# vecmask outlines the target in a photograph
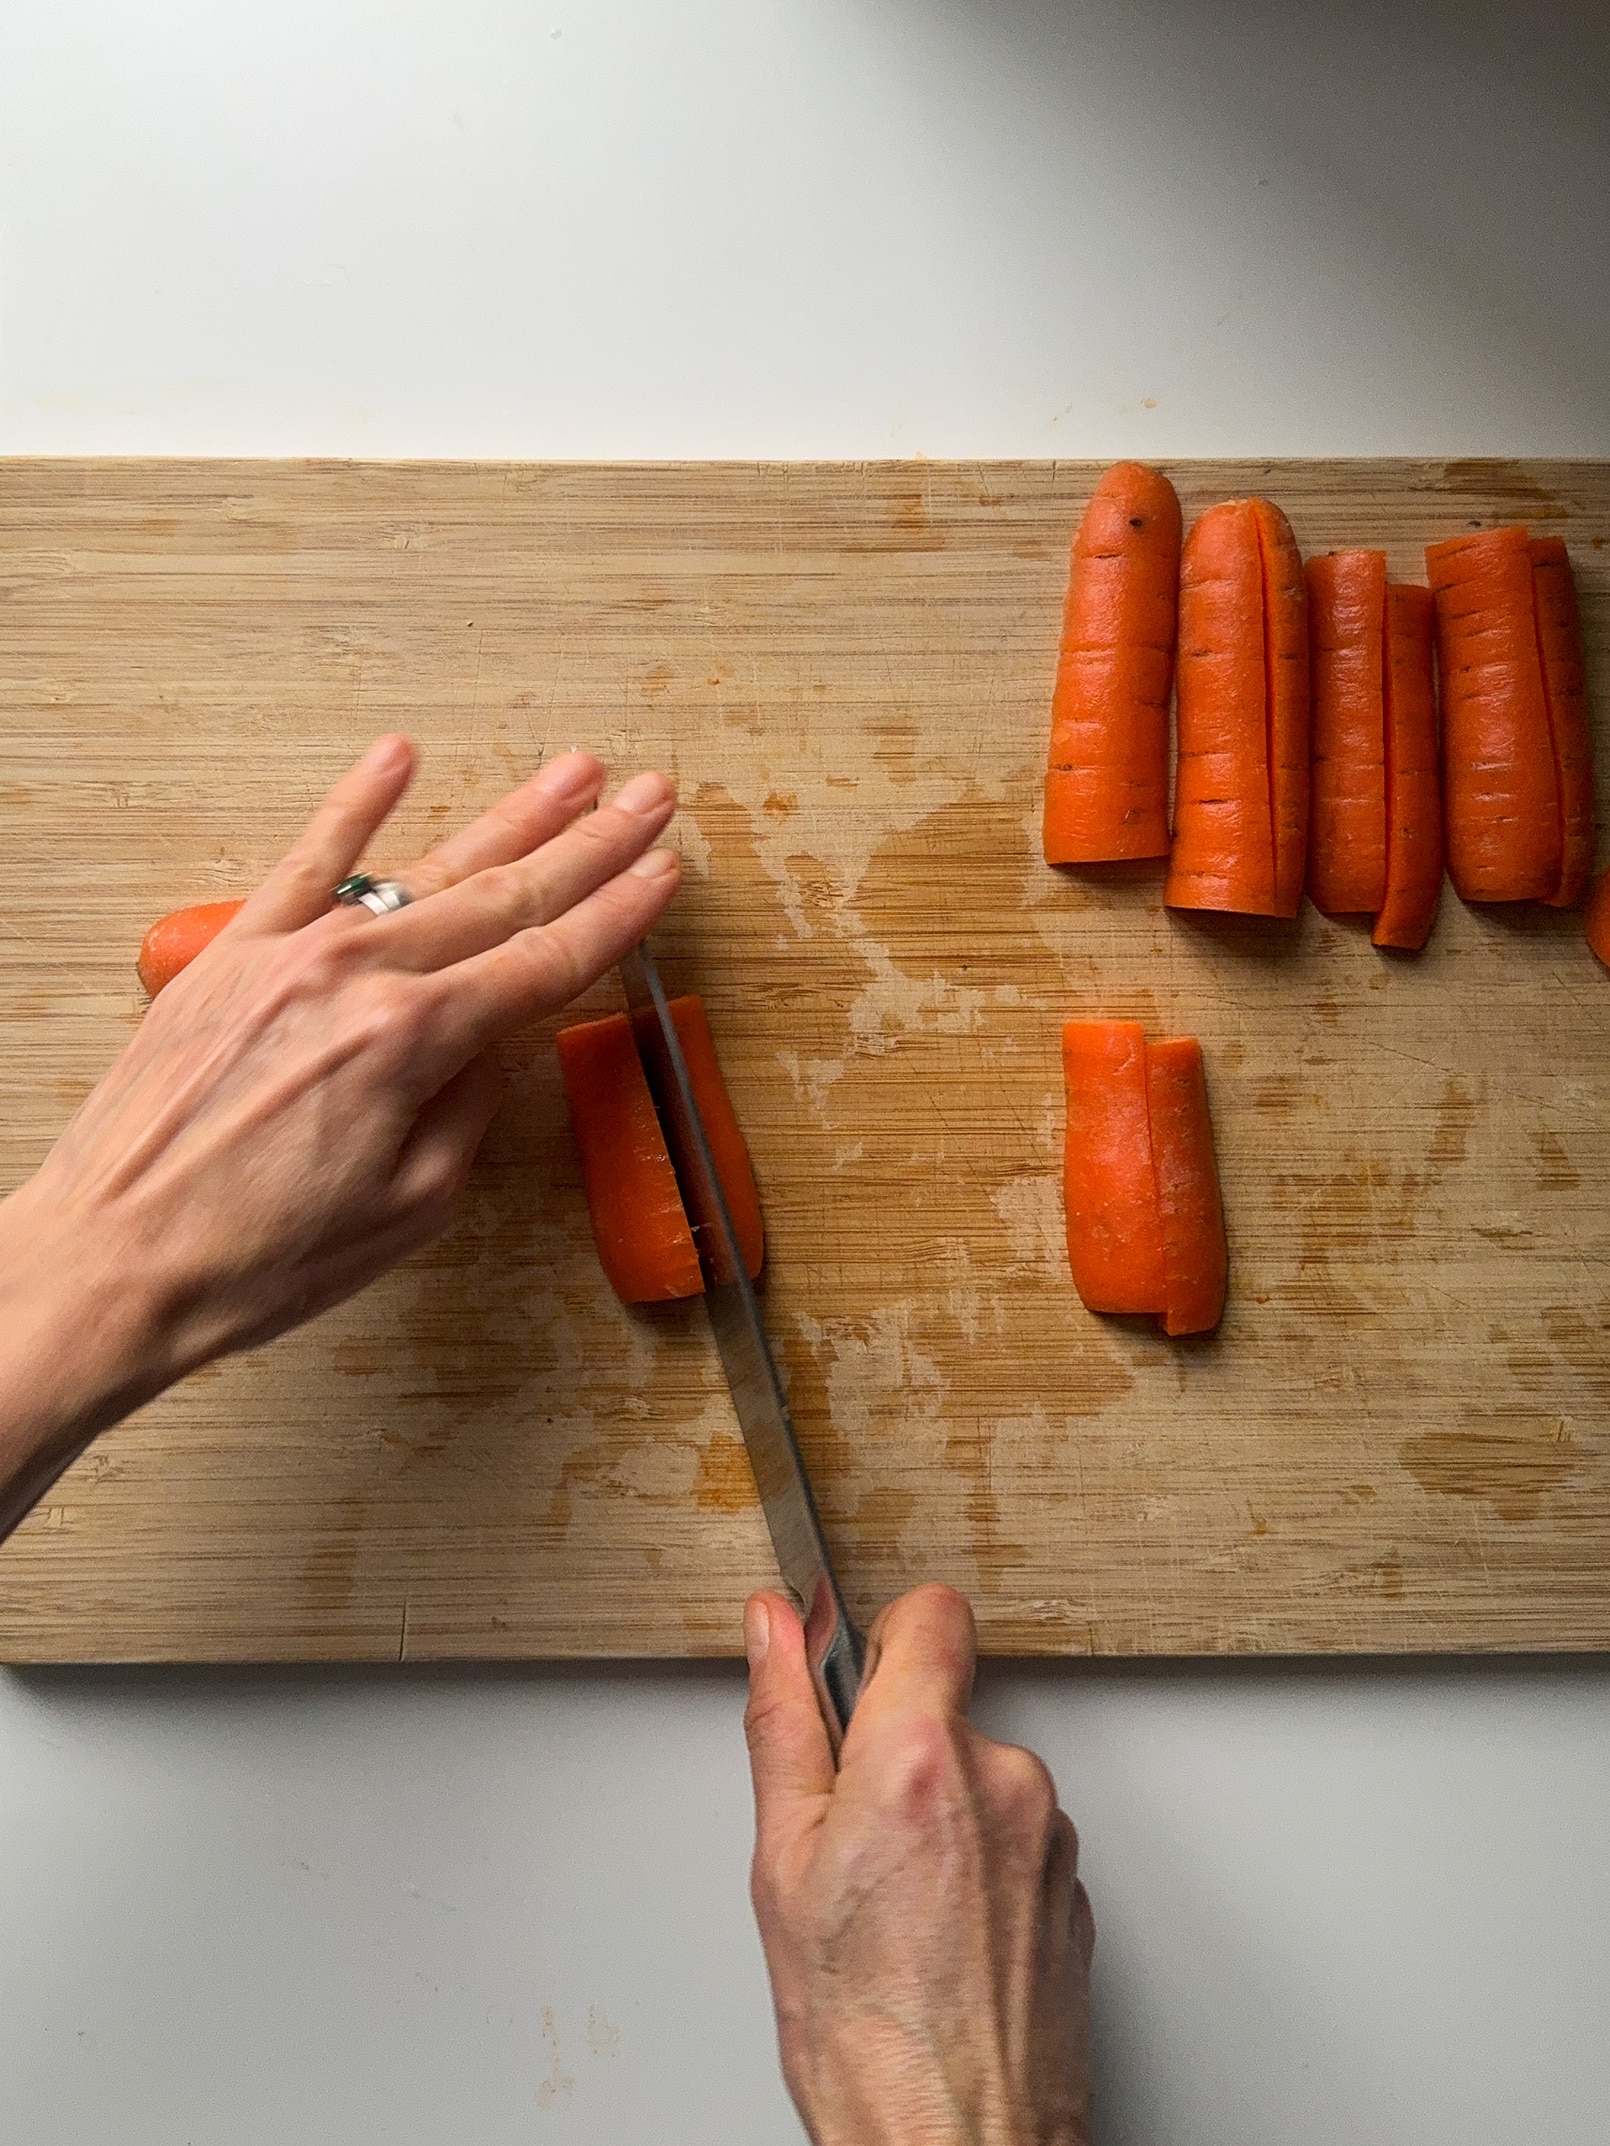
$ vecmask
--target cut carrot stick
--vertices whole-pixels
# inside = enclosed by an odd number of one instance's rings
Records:
[[[1328,916],[1381,910],[1387,885],[1387,823],[1383,645],[1386,609],[1386,560],[1383,551],[1356,550],[1312,558],[1306,563],[1311,663],[1311,788],[1307,891],[1316,908]]]
[[[1165,1313],[1167,1293],[1162,1224],[1151,1144],[1146,1051],[1141,1025],[1133,1022],[1071,1022],[1062,1031],[1067,1104],[1064,1174],[1065,1217],[1070,1268],[1080,1298],[1092,1312]]]
[[[1223,1314],[1227,1279],[1227,1245],[1201,1052],[1195,1039],[1177,1038],[1146,1044],[1146,1061],[1151,1142],[1155,1166],[1165,1274],[1164,1325],[1168,1335],[1183,1335],[1213,1330]]]
[[[1560,537],[1530,538],[1535,624],[1562,817],[1562,862],[1558,883],[1547,899],[1554,906],[1571,907],[1580,899],[1590,876],[1595,845],[1593,753],[1587,706],[1586,683],[1577,600],[1567,547]]]
[[[164,916],[148,928],[135,963],[141,981],[152,998],[195,959],[243,907],[243,898],[190,906]]]
[[[1424,945],[1436,916],[1443,876],[1443,838],[1433,666],[1433,600],[1429,589],[1392,583],[1385,589],[1383,691],[1386,793],[1386,888],[1371,937],[1376,945],[1417,950]]]
[[[1526,529],[1514,527],[1456,538],[1428,546],[1426,560],[1435,608],[1442,711],[1446,842],[1449,873],[1460,896],[1470,903],[1552,898],[1561,887],[1563,852],[1560,789],[1535,622],[1532,557]]]
[[[1601,963],[1610,969],[1610,870],[1606,870],[1594,881],[1584,913],[1584,926],[1588,944]]]
[[[628,1019],[619,1015],[562,1030],[555,1040],[580,1159],[594,1238],[606,1276],[623,1302],[670,1301],[700,1294],[704,1286],[698,1253]],[[750,1279],[758,1275],[764,1254],[763,1222],[749,1157],[721,1076],[702,1001],[684,996],[669,1005]]]
[[[1168,478],[1136,462],[1121,462],[1106,473],[1087,507],[1073,543],[1056,680],[1042,834],[1047,862],[1065,864],[1165,856],[1168,852],[1168,720],[1177,620],[1181,527],[1178,498]]]
[[[1293,917],[1301,898],[1308,823],[1309,773],[1309,673],[1305,586],[1300,555],[1285,515],[1265,500],[1243,500],[1209,508],[1191,530],[1182,551],[1177,679],[1178,748],[1173,843],[1164,897],[1169,906]]]

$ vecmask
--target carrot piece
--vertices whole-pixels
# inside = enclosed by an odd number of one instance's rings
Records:
[[[1306,565],[1311,655],[1311,793],[1307,891],[1315,906],[1327,916],[1380,910],[1387,885],[1387,825],[1383,639],[1386,608],[1386,560],[1383,551],[1356,550],[1310,559]]]
[[[1417,950],[1425,944],[1437,912],[1443,875],[1443,841],[1432,652],[1434,603],[1429,589],[1390,582],[1385,589],[1383,692],[1386,793],[1386,882],[1384,898],[1371,935],[1375,945]]]
[[[1299,551],[1285,516],[1267,501],[1243,499],[1212,507],[1193,526],[1182,551],[1177,686],[1178,749],[1173,845],[1163,899],[1172,906],[1292,917],[1301,899],[1308,821],[1308,674],[1306,590]]]
[[[1120,462],[1106,473],[1086,509],[1073,543],[1055,690],[1044,806],[1043,837],[1046,861],[1057,864],[1165,856],[1168,852],[1168,721],[1177,621],[1181,524],[1179,500],[1168,478],[1137,462]]]
[[[627,1016],[617,1015],[561,1030],[555,1040],[580,1158],[593,1235],[606,1276],[624,1303],[664,1301],[701,1294],[704,1284],[698,1253]],[[749,1158],[718,1065],[702,1002],[694,996],[672,1000],[670,1008],[750,1277],[758,1275],[764,1252],[763,1223]]]
[[[1065,1216],[1070,1267],[1079,1297],[1092,1312],[1139,1313],[1167,1311],[1167,1291],[1162,1226],[1150,1131],[1146,1049],[1140,1024],[1131,1022],[1070,1022],[1062,1030],[1067,1113],[1064,1165]]]
[[[201,953],[243,907],[243,899],[233,899],[183,908],[158,919],[146,933],[135,964],[142,984],[153,998]]]
[[[1534,615],[1533,566],[1527,531],[1521,526],[1449,539],[1427,547],[1426,560],[1435,608],[1442,709],[1445,816],[1448,869],[1457,891],[1468,903],[1550,898],[1561,886],[1563,842],[1559,786]]]
[[[1552,906],[1571,907],[1581,897],[1591,873],[1594,849],[1594,763],[1587,707],[1586,678],[1575,586],[1565,541],[1557,536],[1530,539],[1535,625],[1562,816],[1562,864],[1555,890],[1545,898]]]
[[[1192,1038],[1177,1038],[1147,1044],[1145,1051],[1151,1140],[1161,1223],[1165,1278],[1164,1325],[1169,1336],[1211,1331],[1222,1317],[1227,1281],[1227,1244],[1200,1045]]]
[[[1610,869],[1606,869],[1593,883],[1584,914],[1584,926],[1588,944],[1601,963],[1610,969]]]

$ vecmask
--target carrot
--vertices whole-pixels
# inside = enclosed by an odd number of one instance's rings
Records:
[[[1380,910],[1388,881],[1383,642],[1386,604],[1386,562],[1384,552],[1357,550],[1310,559],[1306,565],[1311,659],[1311,787],[1307,890],[1314,906],[1327,916]]]
[[[1164,898],[1169,906],[1293,917],[1301,899],[1309,800],[1307,600],[1301,558],[1285,515],[1266,500],[1231,501],[1210,509],[1195,523],[1182,551],[1177,686],[1178,755],[1173,842]]]
[[[1442,708],[1445,814],[1448,867],[1458,894],[1469,903],[1551,898],[1561,887],[1564,852],[1559,781],[1535,623],[1532,558],[1526,529],[1513,527],[1450,539],[1427,547],[1426,560],[1435,607]]]
[[[1375,945],[1414,949],[1424,946],[1437,912],[1443,873],[1443,845],[1432,649],[1434,604],[1429,589],[1392,583],[1385,588],[1383,688],[1386,828],[1386,885],[1372,934]]]
[[[1179,500],[1169,479],[1139,463],[1121,461],[1106,473],[1086,509],[1073,543],[1055,690],[1042,824],[1046,861],[1061,864],[1165,856],[1168,852],[1168,719],[1176,633],[1181,531]]]
[[[628,1018],[617,1015],[562,1030],[555,1040],[582,1168],[594,1238],[606,1276],[624,1303],[664,1301],[698,1295],[705,1287],[697,1250]],[[744,1142],[719,1070],[702,1001],[683,996],[670,1008],[750,1278],[758,1274],[764,1255],[764,1233],[757,1191]]]
[[[244,906],[242,898],[190,906],[164,916],[148,928],[135,963],[141,982],[152,998],[194,960]]]
[[[1593,752],[1587,711],[1586,680],[1576,595],[1567,547],[1560,537],[1530,538],[1534,617],[1562,817],[1562,864],[1556,888],[1546,898],[1552,906],[1571,907],[1581,898],[1591,872],[1595,842]]]
[[[1593,883],[1584,915],[1584,927],[1589,946],[1601,963],[1610,969],[1610,870],[1605,870]]]
[[[1193,1038],[1177,1038],[1147,1044],[1145,1052],[1151,1141],[1161,1222],[1165,1279],[1164,1326],[1169,1336],[1211,1331],[1222,1317],[1227,1281],[1227,1245],[1200,1046]]]
[[[1163,1231],[1151,1142],[1146,1055],[1142,1027],[1134,1022],[1070,1022],[1062,1030],[1067,1114],[1064,1166],[1065,1221],[1071,1273],[1080,1298],[1092,1312],[1164,1312],[1168,1306]]]

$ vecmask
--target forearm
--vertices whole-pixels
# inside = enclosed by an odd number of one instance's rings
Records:
[[[94,1438],[157,1393],[166,1382],[151,1280],[106,1240],[76,1232],[49,1214],[29,1185],[0,1204],[0,1542]]]

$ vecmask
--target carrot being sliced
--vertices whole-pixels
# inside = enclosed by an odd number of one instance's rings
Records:
[[[1513,527],[1454,538],[1427,547],[1426,560],[1435,609],[1441,699],[1446,847],[1449,873],[1459,895],[1469,903],[1551,898],[1560,889],[1564,854],[1559,784],[1535,620],[1533,563],[1527,530]]]
[[[1178,744],[1173,844],[1163,899],[1170,906],[1290,917],[1300,903],[1307,836],[1309,782],[1307,604],[1300,554],[1284,514],[1264,500],[1241,500],[1215,506],[1199,517],[1182,550],[1177,678]]]
[[[1227,1244],[1201,1051],[1195,1039],[1177,1038],[1147,1044],[1146,1055],[1150,1129],[1161,1224],[1165,1278],[1164,1327],[1169,1335],[1181,1335],[1212,1331],[1222,1317],[1227,1281]]]
[[[1139,463],[1121,462],[1106,473],[1089,503],[1074,539],[1054,696],[1042,835],[1047,862],[1065,864],[1165,856],[1168,851],[1168,719],[1177,621],[1181,520],[1178,498],[1168,478]]]
[[[555,1040],[580,1159],[594,1238],[606,1276],[626,1303],[664,1301],[701,1294],[704,1284],[696,1246],[628,1019],[620,1014],[562,1030]],[[670,1008],[750,1279],[759,1273],[764,1254],[763,1224],[751,1164],[717,1063],[705,1010],[697,996],[671,1000]]]
[[[1443,842],[1433,665],[1433,600],[1429,589],[1392,583],[1386,586],[1384,603],[1383,698],[1386,790],[1386,888],[1372,933],[1375,945],[1417,950],[1424,945],[1436,916],[1443,876]]]
[[[1078,1295],[1092,1313],[1165,1313],[1167,1293],[1162,1226],[1151,1143],[1146,1048],[1139,1022],[1071,1022],[1062,1030],[1067,1113],[1064,1165],[1065,1215],[1070,1266]]]
[[[156,921],[145,934],[136,962],[139,978],[147,991],[153,998],[203,951],[243,907],[243,898],[195,905],[170,913]]]
[[[1328,916],[1379,911],[1387,888],[1386,729],[1383,704],[1386,561],[1384,552],[1359,550],[1311,558],[1306,565],[1311,663],[1311,788],[1307,891],[1316,908]]]
[[[1562,818],[1562,859],[1558,883],[1547,899],[1552,906],[1571,907],[1580,899],[1591,873],[1595,843],[1594,768],[1578,607],[1568,551],[1563,538],[1530,538],[1535,625]]]
[[[1610,969],[1610,870],[1605,870],[1593,883],[1584,914],[1585,933],[1589,946],[1601,963]]]

